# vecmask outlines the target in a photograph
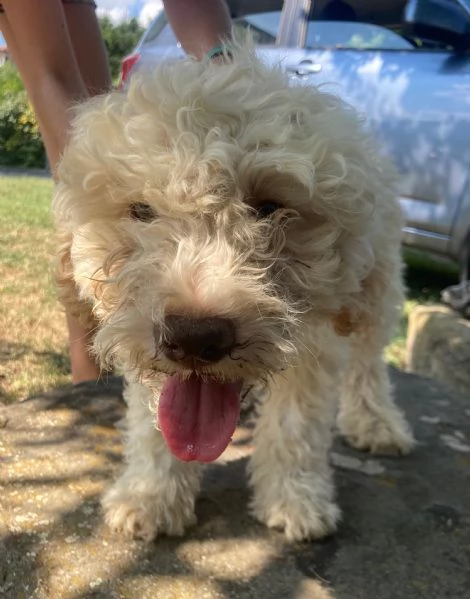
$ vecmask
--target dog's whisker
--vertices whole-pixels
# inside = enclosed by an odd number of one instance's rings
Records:
[[[306,268],[311,269],[311,267],[310,265],[297,259],[293,261],[297,264],[301,264],[300,265]]]
[[[313,351],[312,348],[308,347],[304,342],[299,339],[298,338],[298,343],[305,349],[314,360],[317,365],[319,365],[319,359],[318,354]]]

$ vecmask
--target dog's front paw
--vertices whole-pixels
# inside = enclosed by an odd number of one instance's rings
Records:
[[[375,454],[393,455],[408,454],[413,447],[415,442],[410,428],[401,412],[395,408],[376,414],[366,410],[355,413],[339,416],[338,423],[340,431],[350,445],[360,450],[367,450]]]
[[[302,490],[290,493],[288,498],[282,498],[275,491],[269,499],[265,498],[261,500],[255,496],[251,506],[254,517],[267,525],[268,527],[283,530],[289,541],[296,541],[320,539],[334,532],[341,515],[340,510],[334,502],[322,496],[306,485]]]
[[[162,493],[153,493],[133,492],[120,488],[116,484],[104,497],[102,501],[106,522],[112,530],[120,532],[129,538],[136,538],[149,542],[155,539],[158,535],[163,534],[170,536],[182,536],[187,528],[196,523],[196,517],[194,513],[194,498],[175,497],[172,502]]]

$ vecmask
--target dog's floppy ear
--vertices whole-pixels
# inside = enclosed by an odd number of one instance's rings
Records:
[[[353,317],[350,309],[343,307],[338,312],[334,313],[331,317],[336,334],[346,337],[350,335],[357,330],[357,323]]]

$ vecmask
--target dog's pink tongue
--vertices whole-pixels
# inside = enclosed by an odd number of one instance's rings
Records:
[[[230,442],[239,418],[240,410],[239,386],[235,383],[220,383],[213,380],[203,380],[195,375],[184,381],[176,376],[171,376],[167,380],[160,394],[158,419],[161,431],[171,452],[180,460],[191,461],[210,462],[218,458]]]

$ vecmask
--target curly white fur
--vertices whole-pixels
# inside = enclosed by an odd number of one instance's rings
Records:
[[[92,99],[78,110],[71,140],[60,166],[54,210],[62,235],[72,243],[61,250],[72,255],[73,278],[61,276],[64,298],[78,290],[80,311],[92,311],[99,324],[93,348],[104,364],[120,364],[130,382],[126,394],[129,405],[126,471],[103,500],[110,525],[149,540],[160,533],[179,534],[194,521],[194,501],[199,488],[200,465],[177,461],[168,450],[148,408],[160,386],[163,373],[189,375],[179,365],[168,360],[159,349],[165,314],[173,312],[194,316],[219,315],[235,322],[239,347],[235,361],[231,355],[204,369],[206,375],[230,380],[265,381],[270,390],[260,409],[255,435],[256,448],[250,466],[254,515],[268,525],[284,529],[289,539],[319,538],[333,530],[339,517],[328,460],[332,424],[343,377],[338,426],[352,444],[362,449],[408,452],[413,440],[404,418],[392,400],[387,372],[381,356],[403,299],[400,252],[401,217],[394,190],[394,173],[364,133],[355,112],[335,97],[312,87],[290,86],[283,70],[265,67],[247,46],[232,44],[232,62],[222,65],[188,59],[135,75],[128,90]],[[282,206],[268,219],[256,219],[256,207],[269,200]],[[131,215],[143,209],[145,222]]]

